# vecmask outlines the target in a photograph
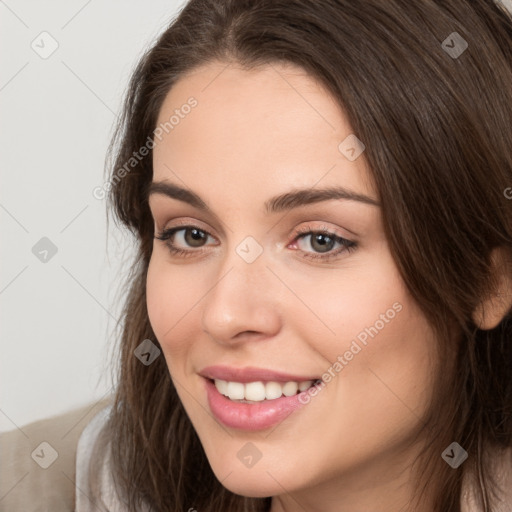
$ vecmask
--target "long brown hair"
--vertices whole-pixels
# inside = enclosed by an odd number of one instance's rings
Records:
[[[120,121],[109,151],[109,203],[117,219],[130,230],[138,253],[129,278],[120,330],[119,374],[114,406],[104,435],[111,445],[113,476],[129,510],[137,510],[142,501],[157,511],[185,512],[194,507],[198,512],[267,511],[271,498],[245,498],[229,492],[215,478],[198,438],[178,398],[163,357],[146,367],[133,354],[144,338],[159,344],[150,326],[146,306],[145,281],[153,244],[153,224],[145,190],[152,177],[152,155],[125,165],[154,135],[159,110],[173,83],[197,66],[216,60],[249,68],[276,62],[296,64],[324,85],[343,109],[355,134],[366,144],[365,156],[379,195],[389,247],[406,286],[438,334],[439,365],[430,412],[422,421],[429,443],[417,462],[418,498],[424,491],[435,498],[436,512],[459,512],[463,476],[472,471],[485,512],[494,511],[491,500],[495,488],[486,455],[491,448],[503,451],[512,445],[512,320],[508,313],[495,329],[480,330],[472,320],[472,313],[485,295],[493,293],[490,250],[502,246],[510,255],[512,244],[512,203],[502,193],[512,182],[512,20],[503,8],[489,0],[190,0],[140,61],[131,78]],[[441,452],[455,440],[470,454],[468,460],[456,470],[442,460]],[[456,31],[469,45],[461,55],[452,55],[442,43]]]

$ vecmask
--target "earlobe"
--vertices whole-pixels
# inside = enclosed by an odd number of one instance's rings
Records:
[[[495,328],[512,309],[512,284],[510,260],[504,248],[499,247],[493,250],[491,254],[492,270],[496,278],[498,284],[497,288],[491,296],[487,296],[478,304],[473,313],[472,317],[475,324],[480,330],[489,330]]]
[[[510,300],[511,293],[506,294],[499,293],[494,296],[483,301],[476,307],[473,316],[473,321],[478,328],[482,330],[489,330],[497,327],[512,307],[512,303]]]

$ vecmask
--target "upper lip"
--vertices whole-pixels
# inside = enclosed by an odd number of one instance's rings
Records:
[[[259,381],[272,381],[285,383],[290,381],[301,382],[310,380],[315,381],[319,377],[303,376],[281,372],[263,368],[251,367],[238,368],[220,365],[204,367],[199,373],[203,377],[214,380],[216,379],[225,381],[245,383]]]

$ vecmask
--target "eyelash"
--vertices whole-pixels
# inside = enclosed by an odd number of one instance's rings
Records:
[[[309,235],[323,235],[329,237],[335,242],[339,243],[343,246],[334,252],[328,252],[323,254],[306,252],[301,256],[307,259],[329,261],[339,256],[343,252],[349,253],[357,248],[357,243],[344,238],[326,229],[312,229],[308,226],[306,227],[297,229],[293,241],[304,238]],[[205,230],[192,225],[184,225],[166,229],[154,236],[157,239],[163,241],[173,255],[181,257],[189,257],[202,251],[201,249],[195,250],[187,250],[176,247],[171,241],[172,236],[180,231],[192,229],[195,229],[209,236],[213,236]]]

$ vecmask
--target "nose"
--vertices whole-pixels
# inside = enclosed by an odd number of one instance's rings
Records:
[[[216,280],[211,290],[203,300],[202,325],[203,330],[217,342],[226,345],[231,345],[250,340],[263,339],[274,336],[278,333],[281,327],[281,322],[279,302],[279,292],[276,288],[280,283],[267,267],[263,255],[251,263],[247,263],[233,250],[219,269]]]

